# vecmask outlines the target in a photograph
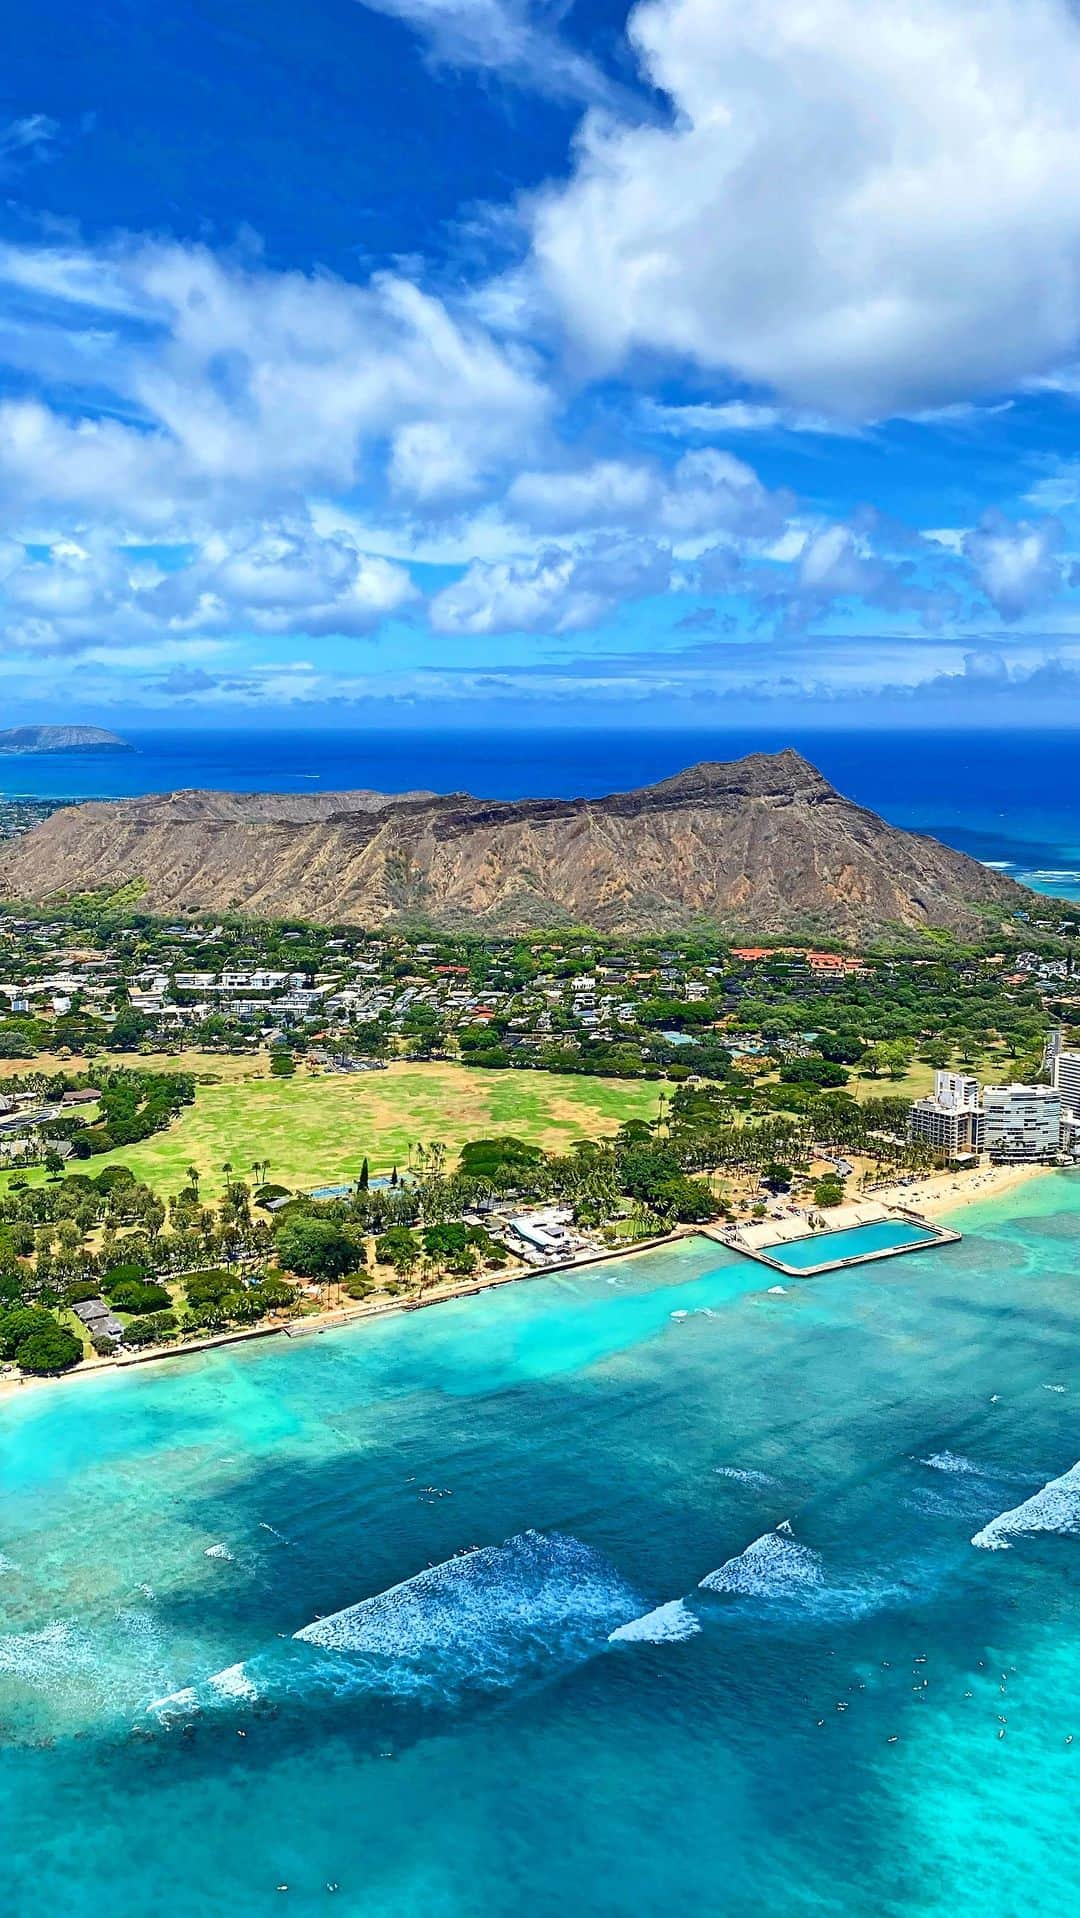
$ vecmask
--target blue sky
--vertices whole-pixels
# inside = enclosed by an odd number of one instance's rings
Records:
[[[8,717],[229,724],[418,722],[699,724],[702,720],[905,725],[1069,723],[1080,669],[1080,21],[1066,0],[915,0],[884,10],[850,0],[582,0],[578,5],[519,0],[186,0],[184,7],[40,0],[7,27],[0,108],[0,691]]]

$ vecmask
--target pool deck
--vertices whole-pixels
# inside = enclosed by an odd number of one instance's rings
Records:
[[[960,1241],[962,1234],[905,1208],[889,1207],[875,1201],[864,1201],[830,1209],[827,1226],[814,1230],[808,1215],[798,1214],[728,1228],[705,1226],[705,1235],[789,1278],[805,1278]],[[828,1241],[840,1234],[879,1224],[905,1225],[932,1236],[830,1259],[828,1255]],[[796,1265],[784,1260],[783,1249],[786,1244],[803,1243],[816,1238],[821,1244],[822,1259],[813,1265]]]

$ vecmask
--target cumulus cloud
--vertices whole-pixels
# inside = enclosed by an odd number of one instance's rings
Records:
[[[210,535],[200,547],[175,554],[171,566],[138,558],[105,542],[56,541],[44,554],[22,552],[13,564],[10,555],[0,569],[0,596],[9,644],[24,651],[66,653],[151,646],[163,640],[212,640],[236,633],[360,637],[370,634],[388,616],[406,609],[418,596],[407,570],[384,559],[362,553],[345,533],[321,536],[304,524],[279,522]]]
[[[1013,622],[1049,603],[1061,589],[1064,580],[1060,551],[1063,540],[1062,523],[1053,517],[1039,522],[1010,522],[997,511],[986,515],[978,528],[966,537],[964,550],[973,567],[981,589],[1005,622]]]
[[[646,76],[673,104],[670,126],[645,126],[594,112],[584,120],[572,178],[539,194],[532,205],[533,265],[539,287],[600,367],[614,367],[639,348],[679,356],[812,410],[854,420],[946,404],[1043,374],[1074,354],[1080,334],[1080,158],[1075,103],[1080,94],[1080,21],[1067,0],[918,0],[901,8],[869,8],[859,0],[643,0],[630,18],[629,33]]]
[[[935,632],[961,611],[961,597],[942,571],[942,558],[905,528],[886,521],[870,510],[863,510],[847,522],[823,522],[810,530],[793,565],[793,576],[778,592],[766,595],[766,601],[788,631],[800,631],[840,606],[858,604],[891,614],[914,614],[923,630]]]
[[[568,469],[526,470],[513,481],[507,492],[507,508],[527,526],[569,534],[590,527],[638,529],[675,540],[692,540],[724,534],[762,538],[778,533],[794,504],[791,494],[766,490],[753,468],[732,454],[710,447],[685,454],[671,467],[643,460],[604,459]]]
[[[216,524],[226,515],[286,507],[309,492],[344,492],[370,474],[372,460],[388,442],[395,486],[425,499],[461,488],[528,445],[547,413],[549,397],[523,353],[505,349],[475,322],[452,314],[446,304],[399,275],[383,274],[360,286],[326,276],[274,271],[218,257],[201,247],[146,242],[92,254],[9,251],[0,260],[0,277],[37,296],[47,307],[40,339],[52,370],[57,325],[76,338],[106,339],[95,374],[110,403],[82,417],[33,401],[8,401],[0,425],[0,500],[27,512],[61,507],[74,517],[116,513],[129,525]]]
[[[569,633],[593,627],[624,601],[666,591],[671,581],[670,551],[647,539],[597,537],[576,551],[550,546],[526,561],[472,565],[458,581],[435,596],[429,611],[434,630],[447,635],[482,635],[511,632]]]

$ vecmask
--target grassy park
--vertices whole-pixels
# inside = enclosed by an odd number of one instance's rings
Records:
[[[188,1166],[197,1167],[208,1195],[221,1184],[221,1168],[227,1161],[239,1177],[248,1177],[253,1163],[267,1161],[271,1180],[298,1189],[357,1177],[366,1155],[373,1175],[406,1164],[410,1146],[440,1142],[451,1159],[468,1139],[507,1132],[549,1150],[565,1150],[575,1140],[614,1132],[625,1119],[656,1117],[659,1089],[655,1084],[543,1072],[470,1070],[451,1063],[393,1064],[385,1072],[322,1076],[300,1070],[291,1080],[252,1075],[250,1060],[247,1074],[224,1074],[218,1083],[198,1085],[196,1100],[168,1129],[139,1144],[96,1157],[89,1168],[96,1173],[115,1160],[167,1196],[185,1184]]]

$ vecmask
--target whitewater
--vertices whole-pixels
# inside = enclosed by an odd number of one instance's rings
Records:
[[[1058,1174],[962,1217],[962,1243],[861,1272],[831,1274],[769,1299],[758,1268],[703,1240],[291,1345],[253,1345],[0,1404],[0,1814],[5,1832],[5,1915],[30,1918],[51,1907],[75,1918],[260,1918],[265,1908],[360,1917],[559,1918],[583,1908],[642,1918],[688,1909],[736,1918],[938,1918],[1065,1914],[1080,1868],[1070,1804],[1080,1746],[1075,1608],[1080,1545],[1075,1403],[1080,1181]]]

